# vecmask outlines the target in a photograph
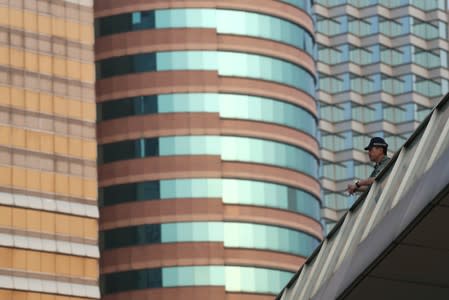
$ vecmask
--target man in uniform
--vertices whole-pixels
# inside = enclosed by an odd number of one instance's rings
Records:
[[[374,169],[368,178],[359,180],[352,184],[348,184],[346,191],[351,195],[357,192],[362,192],[368,189],[374,181],[375,178],[386,165],[390,159],[387,154],[388,145],[383,138],[379,137],[375,137],[370,140],[369,145],[364,149],[368,151],[369,159],[375,163]]]

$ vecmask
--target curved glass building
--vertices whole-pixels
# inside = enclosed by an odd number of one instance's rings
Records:
[[[260,1],[163,1],[97,0],[95,4],[98,160],[99,178],[101,259],[101,286],[103,299],[241,299],[271,299],[279,292],[322,239],[322,227],[320,222],[319,145],[317,139],[317,111],[315,99],[316,76],[314,58],[315,42],[310,0]]]

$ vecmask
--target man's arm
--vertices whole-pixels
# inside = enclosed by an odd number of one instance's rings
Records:
[[[362,192],[366,191],[369,187],[374,181],[375,178],[374,177],[370,177],[370,178],[359,180],[352,184],[348,184],[346,191],[347,192],[351,195],[355,193],[356,192]]]

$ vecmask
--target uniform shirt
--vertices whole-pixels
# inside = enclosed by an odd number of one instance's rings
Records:
[[[385,155],[381,161],[380,162],[375,164],[374,169],[369,177],[376,177],[381,171],[388,163],[390,159],[390,158]]]

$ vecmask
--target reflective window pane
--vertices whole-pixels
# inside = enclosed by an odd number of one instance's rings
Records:
[[[111,273],[102,275],[100,279],[100,284],[102,288],[102,294],[104,295],[133,290],[167,287],[198,286],[224,286],[226,291],[233,292],[265,293],[274,295],[278,294],[291,278],[294,273],[279,270],[251,267],[211,265],[212,266],[183,266],[135,270],[131,271]]]
[[[165,137],[125,141],[99,145],[99,151],[101,159],[100,164],[135,158],[149,157],[158,155],[163,156],[186,155],[220,155],[223,160],[234,161],[253,162],[263,164],[274,165],[303,172],[316,178],[318,169],[318,161],[316,157],[309,152],[295,146],[274,141],[243,137],[229,136],[171,136]]]
[[[315,92],[315,80],[314,76],[301,66],[279,59],[271,57],[251,54],[221,51],[167,51],[169,52],[147,53],[117,57],[101,60],[96,62],[97,79],[101,79],[128,74],[143,72],[184,70],[217,70],[219,75],[245,77],[266,80],[288,85],[300,89],[313,96]]]
[[[100,201],[102,206],[114,205],[118,203],[148,200],[167,200],[179,198],[222,198],[223,203],[230,204],[239,204],[271,207],[300,213],[318,220],[320,219],[320,202],[316,197],[309,193],[299,189],[274,183],[236,179],[181,179],[167,180],[143,182],[111,186],[99,189]]]
[[[97,37],[113,34],[147,29],[170,28],[215,28],[219,34],[226,34],[250,36],[272,40],[289,44],[298,48],[303,49],[313,57],[314,45],[312,34],[299,25],[281,18],[263,14],[245,11],[218,9],[194,8],[177,8],[175,9],[165,9],[149,11],[134,12],[126,14],[96,18],[95,23],[96,33]],[[311,5],[309,0],[285,0],[283,1],[306,10],[310,14]],[[233,23],[228,21],[233,19]]]
[[[107,230],[101,232],[102,250],[138,245],[166,243],[199,242],[223,242],[225,247],[232,248],[238,248],[259,249],[290,253],[306,257],[311,254],[319,242],[319,239],[308,234],[293,229],[268,225],[260,224],[228,222],[183,222],[179,223],[148,224],[115,229]]]

